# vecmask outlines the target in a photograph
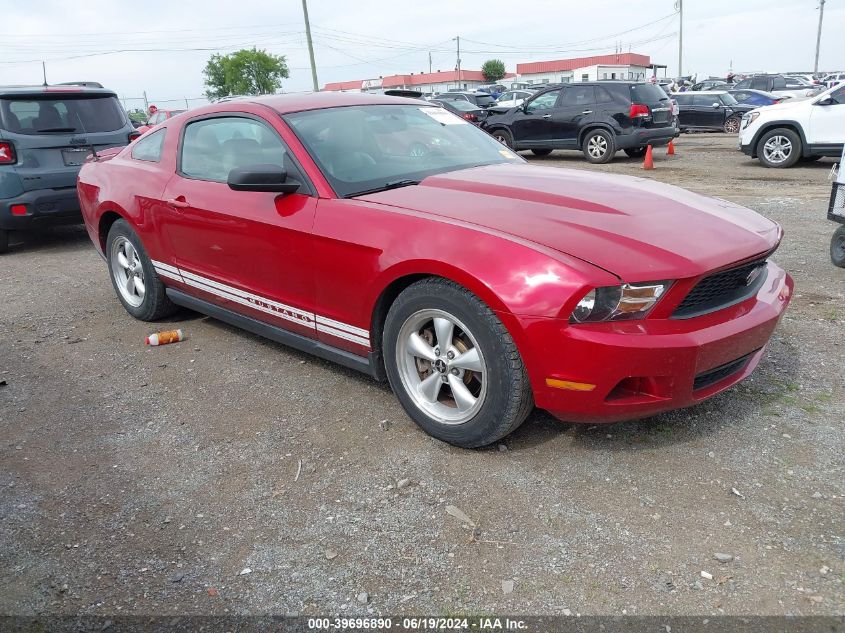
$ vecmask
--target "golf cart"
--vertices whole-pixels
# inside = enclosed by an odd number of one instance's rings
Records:
[[[845,268],[845,146],[840,162],[838,172],[833,183],[830,201],[827,215],[828,219],[839,223],[840,225],[833,234],[830,247],[830,253],[832,262],[837,266]]]

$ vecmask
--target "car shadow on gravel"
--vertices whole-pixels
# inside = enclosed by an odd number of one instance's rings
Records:
[[[83,225],[69,225],[67,226],[53,227],[29,231],[13,231],[9,237],[9,250],[1,257],[12,257],[17,253],[47,251],[57,252],[63,251],[75,251],[83,247],[91,247],[88,235]]]

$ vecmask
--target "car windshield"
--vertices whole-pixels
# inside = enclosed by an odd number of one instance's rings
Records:
[[[436,106],[388,104],[339,107],[293,113],[284,116],[339,196],[348,197],[417,183],[428,176],[476,166],[523,162],[522,158],[473,125],[454,114]]]
[[[660,86],[648,83],[636,84],[631,85],[631,95],[633,103],[642,104],[649,104],[654,103],[668,99],[667,95]]]
[[[720,95],[721,102],[725,105],[734,105],[738,104],[738,102],[733,95],[729,94],[724,94]]]
[[[109,132],[118,130],[126,124],[118,102],[113,96],[107,95],[95,97],[87,96],[52,95],[35,97],[29,96],[0,99],[0,111],[4,128],[12,132],[30,135],[56,133],[90,133]]]
[[[484,94],[477,94],[476,97],[476,101],[479,106],[485,107],[495,103],[496,100],[492,96]]]

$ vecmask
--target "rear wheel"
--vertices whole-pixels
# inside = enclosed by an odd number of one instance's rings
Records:
[[[845,225],[838,227],[834,233],[831,240],[830,250],[831,260],[836,266],[845,268]]]
[[[0,253],[5,253],[8,249],[9,235],[8,231],[4,229],[0,229]]]
[[[541,157],[549,155],[554,150],[550,149],[532,149],[531,152],[535,155],[539,157]]]
[[[145,321],[154,321],[173,314],[177,308],[166,295],[165,288],[158,276],[137,234],[125,220],[117,220],[110,228],[106,243],[106,257],[113,285],[119,299],[127,311],[135,318]]]
[[[492,136],[501,143],[506,146],[512,149],[513,147],[513,138],[510,132],[506,130],[502,129],[497,129],[492,132]]]
[[[802,149],[800,137],[793,130],[785,128],[777,128],[767,132],[759,139],[757,147],[757,155],[760,161],[764,166],[772,168],[787,168],[792,166],[801,158]]]
[[[741,117],[736,115],[730,117],[725,121],[723,129],[725,133],[734,134],[739,132],[741,121]]]
[[[630,148],[623,150],[627,155],[632,158],[640,158],[644,156],[646,152],[646,147],[637,147],[635,148]]]
[[[610,133],[603,129],[595,129],[587,132],[582,143],[582,151],[589,162],[596,164],[603,164],[611,161],[616,151],[614,138]]]
[[[441,279],[426,279],[412,285],[402,292],[391,307],[386,318],[383,341],[385,363],[390,384],[406,412],[424,431],[441,440],[465,448],[475,448],[495,442],[510,433],[521,424],[533,408],[533,397],[527,373],[515,344],[505,327],[492,310],[473,294],[455,283]]]

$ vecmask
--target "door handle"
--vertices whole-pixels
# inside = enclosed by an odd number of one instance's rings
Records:
[[[586,110],[582,112],[582,115],[585,115],[590,114],[594,111],[590,110]]]
[[[185,200],[184,196],[178,196],[177,198],[173,198],[166,200],[167,204],[175,208],[187,208],[191,205]]]
[[[545,114],[541,116],[543,117],[541,118],[547,119],[551,117],[553,115],[549,114]]]

